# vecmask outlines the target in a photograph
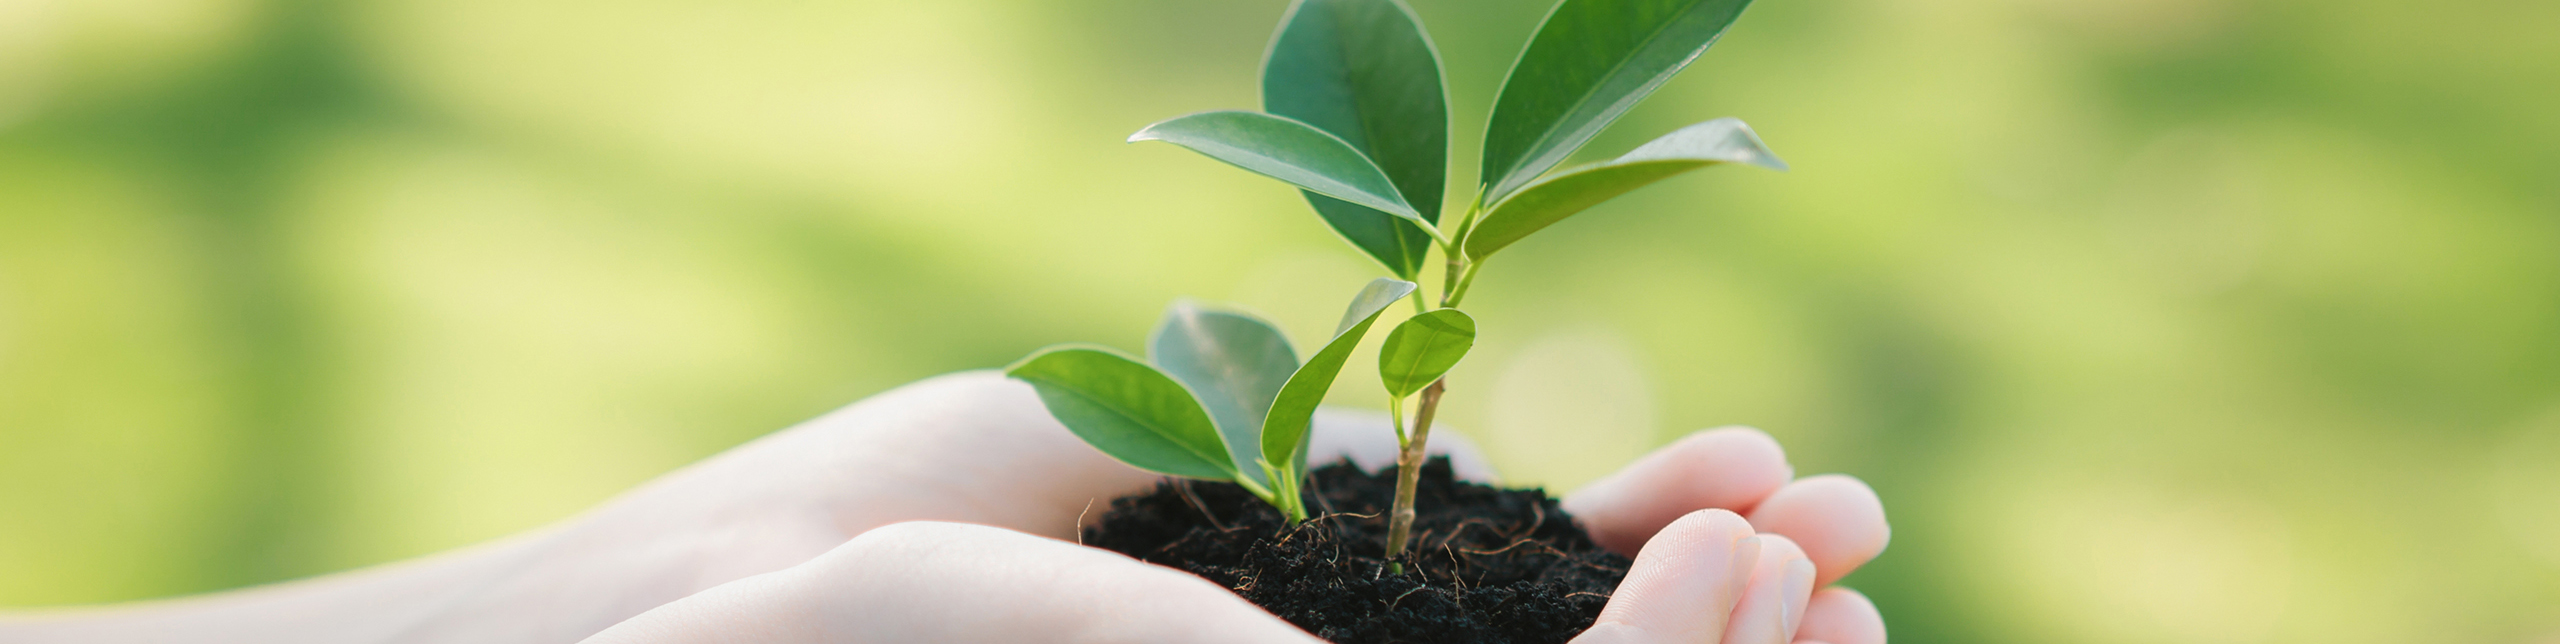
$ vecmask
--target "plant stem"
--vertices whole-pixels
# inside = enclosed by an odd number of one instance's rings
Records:
[[[1391,572],[1400,574],[1403,568],[1396,559],[1407,547],[1416,512],[1414,508],[1420,473],[1426,455],[1427,437],[1439,401],[1445,390],[1446,377],[1435,381],[1421,392],[1421,402],[1417,409],[1410,440],[1404,441],[1398,457],[1398,477],[1396,494],[1392,508],[1386,553]]]
[[[1304,522],[1307,516],[1297,488],[1297,481],[1283,470],[1263,462],[1260,468],[1271,481],[1271,486],[1266,488],[1245,476],[1237,476],[1235,482],[1282,512],[1291,525]]]
[[[1479,260],[1466,265],[1461,275],[1455,281],[1455,286],[1448,290],[1444,290],[1442,308],[1456,308],[1466,294],[1483,262]]]
[[[1274,490],[1254,482],[1250,478],[1239,473],[1234,479],[1237,484],[1256,496],[1270,502],[1275,506],[1279,505],[1279,498]],[[1270,473],[1266,468],[1266,474]]]
[[[1293,479],[1275,486],[1280,488],[1280,493],[1286,503],[1280,507],[1289,524],[1294,525],[1305,522],[1308,516],[1298,482]]]
[[[1403,574],[1403,567],[1398,559],[1410,541],[1420,474],[1427,452],[1427,437],[1438,405],[1446,389],[1445,375],[1423,389],[1409,436],[1405,432],[1401,410],[1402,398],[1390,400],[1390,411],[1395,420],[1400,444],[1397,488],[1392,506],[1386,550],[1390,574]],[[1443,294],[1438,308],[1454,309],[1473,280],[1478,262],[1467,262],[1461,246],[1482,206],[1480,193],[1460,221],[1456,239],[1442,239],[1441,251],[1445,259]]]
[[[1390,414],[1396,437],[1399,442],[1400,450],[1408,441],[1405,425],[1402,415],[1403,399],[1399,397],[1392,397],[1388,402]]]
[[[1440,303],[1440,308],[1451,308],[1451,295],[1457,292],[1462,287],[1461,276],[1470,272],[1461,254],[1452,249],[1448,249],[1443,251],[1446,261],[1444,276],[1443,296]]]

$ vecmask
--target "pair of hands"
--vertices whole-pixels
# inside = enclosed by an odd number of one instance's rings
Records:
[[[604,644],[699,642],[1232,642],[1313,644],[1318,640],[1199,577],[1071,543],[1086,515],[1157,480],[1094,451],[1050,418],[1029,387],[985,371],[931,378],[875,397],[660,477],[561,525],[436,557],[282,585],[175,601],[0,621],[0,642],[83,641],[294,642],[588,642]],[[1880,504],[1866,485],[1839,475],[1795,480],[1776,442],[1752,429],[1724,429],[1691,435],[1570,496],[1564,503],[1603,546],[1636,556],[1632,569],[1582,644],[1884,644],[1882,620],[1864,597],[1829,584],[1881,552],[1889,535]],[[1331,412],[1319,414],[1312,450],[1319,462],[1341,454],[1371,468],[1393,460],[1393,437],[1383,417]],[[1462,475],[1486,476],[1483,460],[1454,440],[1435,436],[1434,452],[1450,453]]]
[[[1201,578],[1070,543],[1084,514],[1107,509],[1109,498],[1143,490],[1156,479],[1096,453],[1050,419],[1029,388],[991,374],[971,372],[917,383],[726,454],[676,479],[734,480],[753,471],[820,476],[795,496],[830,490],[808,504],[834,519],[793,544],[825,551],[788,568],[712,588],[648,611],[587,640],[599,644],[725,641],[798,642],[873,641],[942,642],[1054,641],[1314,643],[1316,639]],[[1754,429],[1725,429],[1692,435],[1571,496],[1564,504],[1604,546],[1637,559],[1596,626],[1575,641],[1585,644],[1884,644],[1883,626],[1873,607],[1852,590],[1824,587],[1881,552],[1889,532],[1874,493],[1852,478],[1833,476],[1795,480],[1776,442]],[[1329,412],[1318,421],[1315,455],[1345,455],[1370,468],[1392,461],[1395,445],[1384,419]],[[1482,459],[1462,446],[1450,452],[1464,474],[1485,475]],[[741,554],[734,571],[771,563],[766,555]],[[791,490],[769,489],[753,498],[788,496]]]

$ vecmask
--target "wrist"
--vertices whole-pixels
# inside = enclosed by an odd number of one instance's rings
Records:
[[[236,642],[370,642],[405,637],[449,618],[446,609],[506,577],[510,568],[537,544],[521,537],[427,558],[298,580],[194,596],[0,616],[0,641],[84,641],[221,643]]]

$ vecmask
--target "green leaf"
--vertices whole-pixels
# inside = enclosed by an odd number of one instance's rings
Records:
[[[1291,375],[1263,421],[1260,442],[1265,459],[1284,454],[1294,472],[1305,472],[1306,440],[1313,413],[1324,397],[1354,348],[1384,310],[1416,289],[1415,282],[1380,277],[1368,284],[1351,303],[1335,336]]]
[[[1205,408],[1223,439],[1232,462],[1247,476],[1265,484],[1269,483],[1261,468],[1250,466],[1260,458],[1259,436],[1262,421],[1277,396],[1300,362],[1286,338],[1276,326],[1246,312],[1207,309],[1190,302],[1178,302],[1169,308],[1148,341],[1149,359],[1161,370],[1187,387]]]
[[[1264,111],[1300,121],[1335,135],[1375,163],[1423,219],[1437,224],[1446,181],[1449,140],[1448,111],[1437,53],[1416,18],[1401,0],[1300,0],[1293,4],[1273,39],[1263,67],[1262,84]],[[1411,280],[1421,270],[1431,237],[1385,212],[1310,192],[1306,195],[1312,206],[1337,232],[1400,276]]]
[[[1654,140],[1614,160],[1570,169],[1530,185],[1492,208],[1466,232],[1463,242],[1468,256],[1480,260],[1509,245],[1560,220],[1632,190],[1687,171],[1722,163],[1741,163],[1782,170],[1787,168],[1740,119],[1722,118],[1686,127]]]
[[[1191,114],[1153,124],[1130,136],[1129,142],[1160,140],[1179,145],[1246,170],[1284,181],[1300,188],[1392,214],[1429,228],[1419,215],[1399,194],[1390,179],[1359,151],[1332,134],[1288,118],[1253,112],[1228,110]]]
[[[1106,347],[1062,345],[1043,349],[1006,368],[1007,375],[1031,383],[1052,415],[1077,435],[1110,456],[1141,469],[1169,475],[1214,480],[1233,480],[1239,476],[1208,414],[1181,384],[1154,368]]]
[[[1480,172],[1485,204],[1497,203],[1563,160],[1703,53],[1738,17],[1751,0],[1564,0],[1547,18],[1515,64],[1498,97],[1488,123]]]
[[[1476,336],[1476,325],[1470,316],[1456,309],[1439,309],[1409,318],[1392,330],[1384,342],[1379,355],[1379,368],[1382,381],[1391,396],[1400,399],[1419,391],[1448,372],[1472,349]]]
[[[1380,311],[1412,293],[1417,287],[1413,282],[1384,278],[1377,278],[1368,283],[1354,298],[1337,324],[1335,342],[1352,331],[1355,326],[1367,324],[1374,321]],[[1329,344],[1325,350],[1333,348]]]

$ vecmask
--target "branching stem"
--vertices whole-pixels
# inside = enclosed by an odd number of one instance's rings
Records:
[[[1443,253],[1447,259],[1445,264],[1443,289],[1440,307],[1448,309],[1451,305],[1451,296],[1461,288],[1461,277],[1469,272],[1466,264],[1461,254],[1452,249]]]
[[[1402,398],[1390,400],[1390,411],[1395,420],[1400,444],[1397,487],[1391,510],[1386,556],[1389,573],[1402,575],[1403,567],[1398,558],[1408,547],[1416,514],[1415,505],[1421,469],[1427,456],[1427,437],[1438,406],[1447,386],[1444,375],[1422,390],[1409,435],[1402,420]],[[1479,262],[1470,262],[1465,256],[1462,245],[1482,207],[1481,194],[1459,221],[1456,238],[1438,238],[1445,261],[1441,309],[1456,308],[1474,279]],[[1414,296],[1419,306],[1421,293]]]
[[[1477,260],[1466,265],[1460,275],[1456,280],[1454,288],[1444,291],[1443,308],[1456,308],[1468,291],[1472,284],[1483,261]]]

